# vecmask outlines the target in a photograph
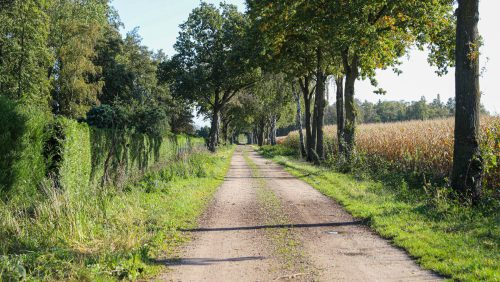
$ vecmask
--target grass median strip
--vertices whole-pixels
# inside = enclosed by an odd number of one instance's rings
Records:
[[[293,272],[292,276],[298,274],[305,275],[305,273],[311,273],[308,269],[304,255],[301,250],[301,243],[294,232],[293,226],[284,211],[280,200],[277,196],[268,186],[266,181],[262,176],[257,166],[248,155],[248,151],[244,150],[244,159],[252,171],[252,175],[257,183],[257,198],[259,203],[261,216],[264,224],[268,226],[285,226],[281,228],[270,228],[266,229],[266,233],[270,240],[275,252],[283,263],[283,271],[288,272]],[[282,276],[285,278],[289,276]]]

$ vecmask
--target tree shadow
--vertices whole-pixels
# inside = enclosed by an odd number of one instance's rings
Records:
[[[267,257],[259,256],[248,256],[244,257],[240,257],[220,259],[212,258],[177,258],[161,260],[155,260],[154,263],[157,264],[165,265],[169,266],[174,265],[185,265],[198,266],[211,265],[219,263],[230,262],[238,262],[258,260],[265,260]]]
[[[18,174],[22,168],[17,168],[18,164],[22,158],[27,144],[22,140],[26,134],[29,134],[28,129],[28,117],[21,113],[16,103],[5,97],[0,97],[0,182],[0,197],[5,200],[8,196],[15,185],[16,179],[20,178]]]
[[[232,231],[251,230],[268,229],[291,228],[308,228],[327,227],[350,226],[357,225],[361,225],[364,223],[361,221],[350,221],[346,222],[340,222],[324,223],[302,224],[290,224],[268,225],[249,226],[231,227],[223,227],[205,228],[185,229],[181,229],[181,231],[186,232],[209,232]]]

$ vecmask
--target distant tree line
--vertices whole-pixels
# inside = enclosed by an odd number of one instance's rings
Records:
[[[429,103],[424,96],[418,101],[381,101],[374,103],[365,100],[364,102],[357,99],[355,101],[358,114],[358,118],[357,122],[361,124],[366,123],[378,123],[397,122],[415,120],[428,120],[454,117],[455,113],[455,98],[450,98],[445,102],[442,101],[439,93],[436,98]],[[337,105],[335,101],[333,104],[329,105],[325,108],[325,125],[337,125]],[[279,136],[285,136],[292,131],[296,130],[295,124],[285,124],[277,130]],[[489,115],[489,112],[485,109],[484,104],[480,106],[481,115]]]
[[[394,122],[414,120],[428,120],[452,117],[455,115],[455,102],[454,98],[450,98],[445,102],[442,101],[439,93],[436,98],[429,103],[424,96],[418,101],[381,101],[374,103],[367,101],[361,101],[356,98],[356,107],[358,111],[358,123],[379,123]],[[334,103],[326,107],[325,114],[325,125],[337,124],[337,105]],[[489,115],[488,111],[481,105],[481,115]]]

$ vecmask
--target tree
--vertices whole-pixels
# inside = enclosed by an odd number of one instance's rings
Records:
[[[59,106],[57,112],[72,118],[84,118],[89,109],[98,103],[98,96],[103,86],[103,81],[93,79],[100,74],[101,69],[95,65],[93,61],[96,55],[96,47],[103,34],[104,29],[107,23],[108,4],[106,0],[88,0],[84,1],[66,0],[55,0],[49,11],[51,19],[51,31],[49,39],[49,46],[54,51],[55,63],[49,70],[48,76],[52,81],[52,97]]]
[[[13,1],[0,1],[0,95],[4,95],[10,98],[38,105],[45,108],[48,108],[49,81],[46,73],[52,61],[50,50],[47,45],[50,25],[49,24],[49,18],[46,11],[49,6],[47,1],[29,1],[13,0]]]
[[[220,9],[213,5],[202,2],[200,6],[192,11],[187,21],[181,25],[181,30],[174,47],[177,53],[170,62],[163,65],[165,72],[173,83],[173,94],[193,102],[200,108],[201,112],[209,113],[211,117],[211,128],[208,146],[211,151],[215,151],[218,144],[219,120],[221,110],[243,89],[249,87],[255,82],[258,76],[258,71],[250,66],[246,53],[248,48],[245,43],[245,33],[249,23],[247,17],[238,11],[235,5],[221,4]]]
[[[481,154],[479,146],[480,106],[479,69],[479,57],[480,37],[478,32],[479,10],[479,0],[458,0],[456,36],[456,72],[455,77],[456,91],[455,136],[453,166],[452,175],[452,186],[459,194],[462,199],[477,202],[480,197],[482,188],[481,183],[483,171],[483,166]]]
[[[296,129],[297,129],[299,133],[300,151],[302,157],[306,156],[307,154],[304,140],[303,131],[302,117],[301,102],[301,97],[299,93],[296,89],[296,82],[292,82],[292,92],[294,96],[296,103]]]
[[[345,143],[344,134],[345,130],[344,101],[344,92],[343,85],[344,79],[343,75],[338,75],[335,77],[336,89],[336,109],[335,107],[336,113],[337,135],[339,155],[344,155],[344,149]]]
[[[159,136],[168,129],[175,133],[193,133],[191,107],[184,101],[178,101],[173,99],[170,93],[168,84],[159,83],[162,74],[158,67],[163,62],[168,60],[161,50],[155,54],[142,44],[142,39],[139,35],[137,28],[128,33],[123,39],[118,30],[121,24],[113,12],[109,18],[104,37],[100,39],[96,47],[97,55],[94,60],[94,64],[102,70],[94,79],[105,83],[101,93],[98,97],[101,106],[94,107],[87,117],[87,121],[97,126],[130,129],[142,133],[155,136]],[[104,114],[110,112],[117,116],[113,123],[98,124],[100,113]]]

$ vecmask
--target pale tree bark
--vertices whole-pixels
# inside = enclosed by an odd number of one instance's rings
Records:
[[[343,83],[344,79],[343,75],[340,75],[335,78],[336,88],[336,100],[337,122],[337,130],[338,148],[339,156],[342,156],[344,153],[344,129],[345,125],[344,108],[344,99],[343,95],[344,95]]]
[[[277,144],[277,129],[276,125],[277,121],[277,117],[275,113],[271,116],[270,123],[270,144],[274,146]]]
[[[456,90],[455,136],[452,178],[452,186],[459,194],[462,199],[477,202],[480,198],[482,190],[481,186],[483,170],[483,164],[479,146],[480,109],[479,64],[479,45],[480,43],[478,29],[479,13],[479,0],[458,0],[456,36],[456,72],[455,76]]]
[[[316,106],[317,110],[316,117],[316,152],[320,159],[324,159],[324,133],[323,129],[324,123],[324,112],[326,105],[326,82],[327,76],[324,71],[322,67],[323,61],[323,56],[322,52],[320,48],[318,48],[317,53],[317,62],[316,85]]]
[[[302,122],[301,103],[301,99],[300,94],[296,90],[295,83],[292,83],[292,91],[296,101],[297,110],[296,117],[296,123],[297,129],[299,133],[300,150],[302,157],[306,157],[307,153],[306,152],[304,141],[304,137],[303,130]]]

